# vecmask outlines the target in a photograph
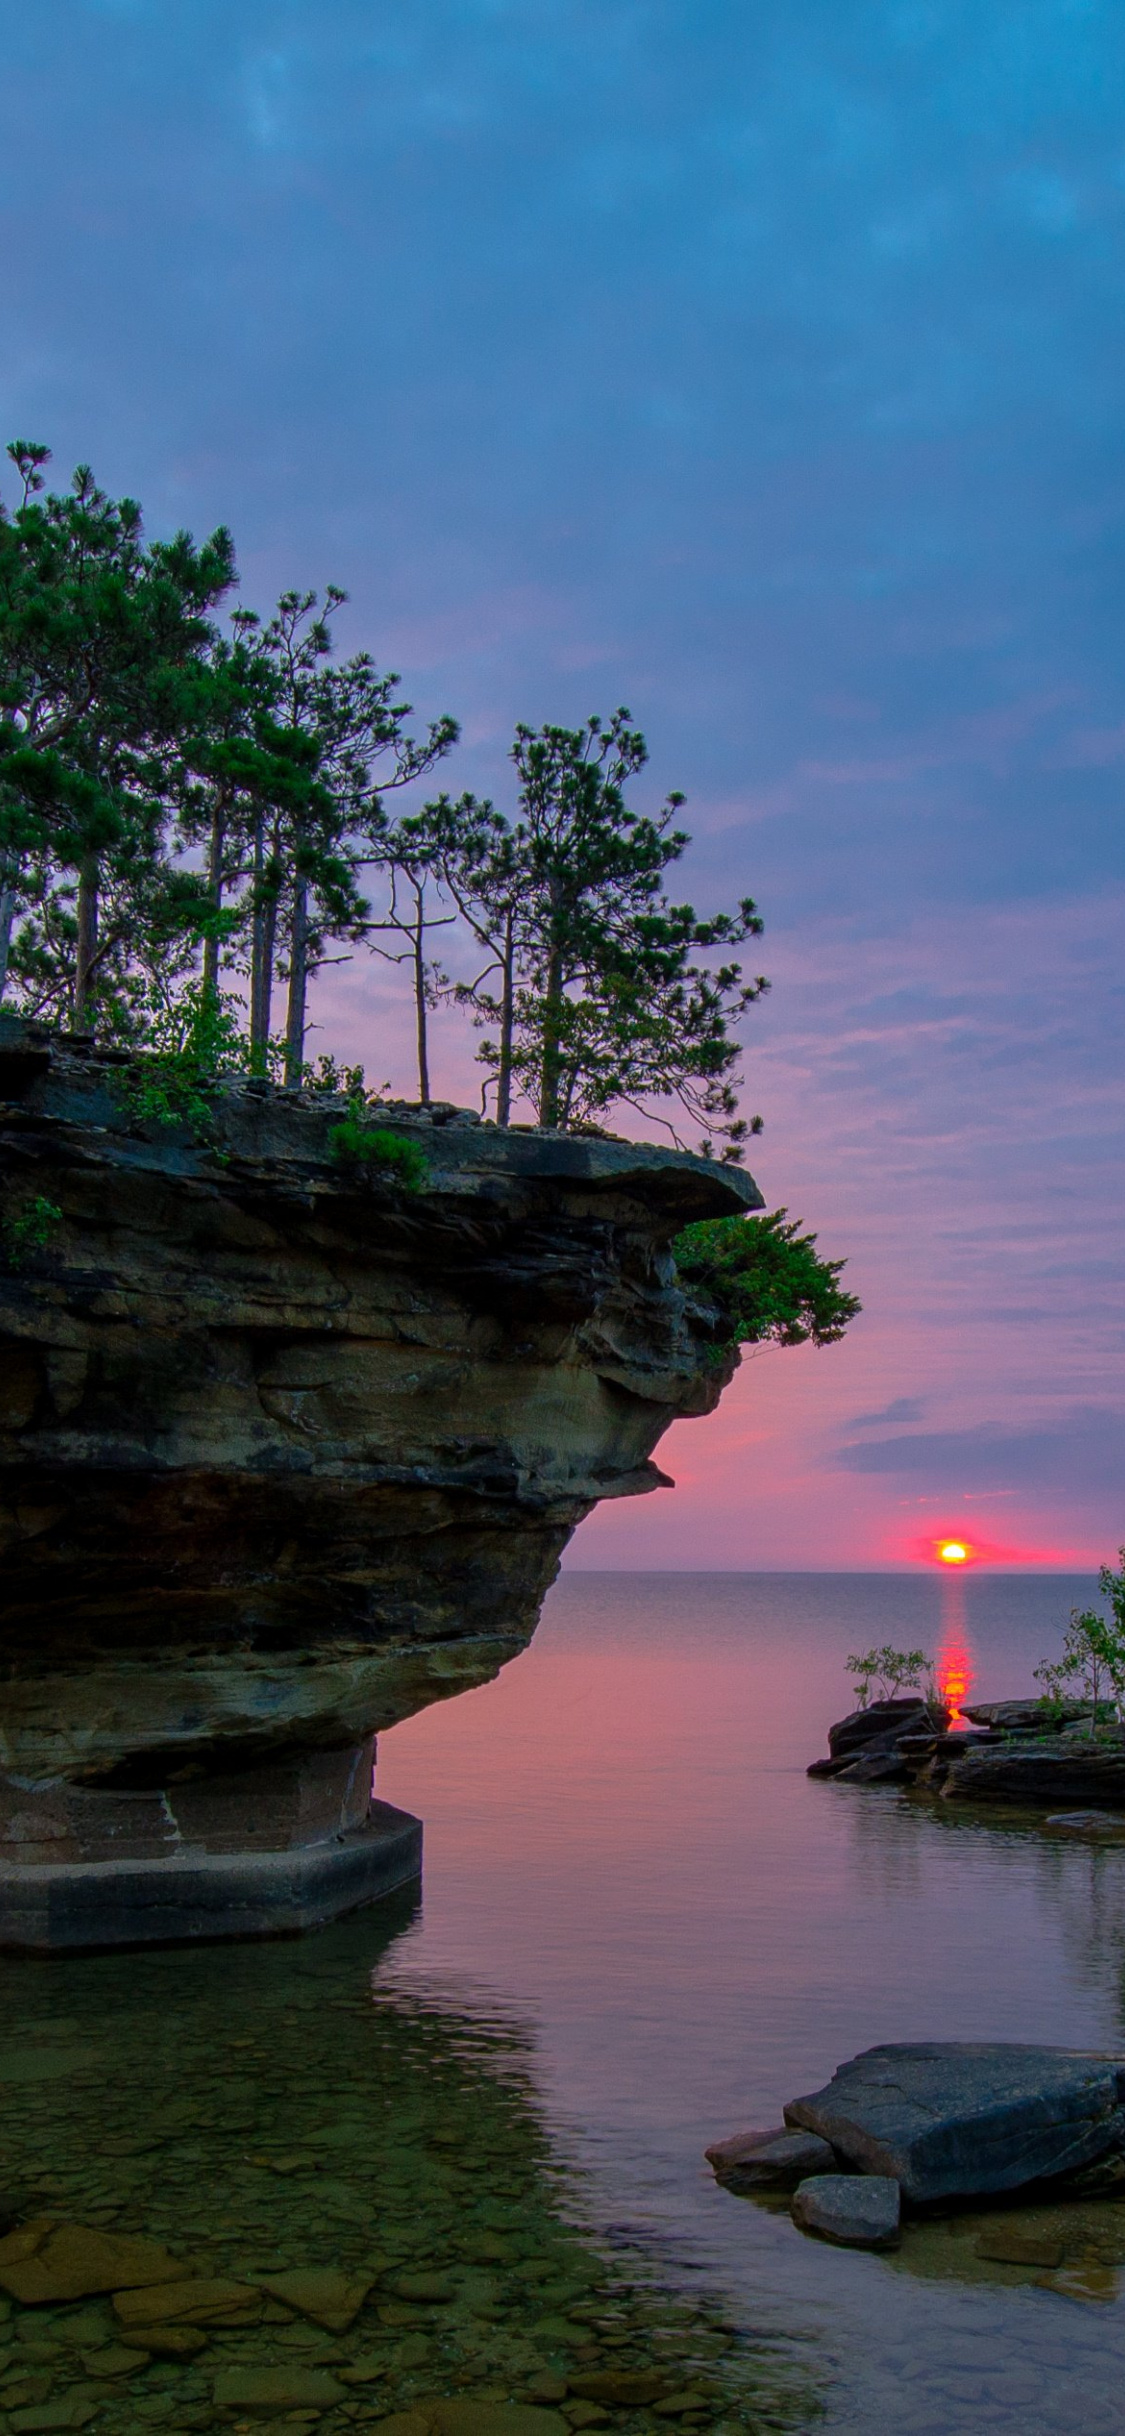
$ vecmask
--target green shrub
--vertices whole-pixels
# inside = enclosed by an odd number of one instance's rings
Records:
[[[334,1160],[361,1170],[376,1171],[399,1184],[403,1190],[416,1193],[423,1189],[429,1174],[429,1160],[420,1145],[386,1127],[371,1124],[366,1120],[361,1103],[355,1103],[349,1109],[347,1117],[331,1128],[328,1136],[330,1153]]]
[[[219,1076],[245,1069],[245,1049],[233,1004],[212,988],[201,984],[173,1005],[154,1009],[149,1030],[152,1044],[116,1082],[117,1092],[128,1114],[137,1122],[186,1127],[197,1137],[205,1138],[211,1121]]]
[[[1034,1670],[1035,1679],[1044,1685],[1044,1712],[1058,1716],[1062,1700],[1077,1698],[1090,1705],[1095,1723],[1107,1713],[1119,1723],[1125,1721],[1125,1546],[1119,1552],[1120,1568],[1101,1567],[1098,1586],[1111,1611],[1108,1618],[1093,1610],[1072,1610],[1065,1632],[1062,1657],[1054,1663],[1045,1661]]]
[[[717,1309],[726,1346],[771,1341],[789,1347],[809,1341],[821,1346],[836,1342],[862,1307],[856,1297],[842,1290],[838,1282],[844,1261],[825,1261],[815,1252],[816,1235],[801,1235],[797,1222],[789,1222],[785,1208],[761,1217],[733,1216],[690,1224],[675,1238],[671,1248],[682,1279],[708,1296]]]
[[[6,1267],[15,1270],[23,1268],[29,1259],[46,1248],[55,1230],[62,1222],[63,1213],[57,1204],[44,1195],[37,1195],[17,1211],[6,1216],[0,1226],[0,1242]]]
[[[331,1053],[321,1053],[315,1063],[307,1063],[302,1067],[301,1089],[317,1098],[347,1096],[350,1103],[363,1102],[367,1093],[364,1066],[341,1064]],[[278,1045],[279,1064],[283,1056],[283,1049]]]
[[[857,1702],[862,1709],[867,1707],[873,1688],[879,1700],[889,1700],[910,1689],[931,1700],[935,1697],[933,1661],[920,1649],[905,1652],[897,1651],[888,1644],[846,1658],[846,1671],[857,1679]]]

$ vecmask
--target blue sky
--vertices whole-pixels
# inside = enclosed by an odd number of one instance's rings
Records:
[[[1004,1547],[1088,1558],[1125,1536],[1120,1287],[1125,279],[1125,13],[1095,0],[991,0],[990,6],[710,0],[681,5],[464,0],[270,0],[43,0],[35,11],[0,10],[0,191],[5,269],[2,420],[144,500],[150,526],[232,524],[249,600],[296,581],[348,587],[341,637],[401,669],[420,712],[461,717],[457,782],[501,789],[511,724],[628,704],[650,738],[652,793],[686,789],[696,898],[759,897],[773,994],[751,1019],[748,1098],[767,1118],[755,1172],[850,1262],[866,1314],[843,1348],[749,1363],[718,1423],[675,1434],[682,1492],[586,1525],[588,1561],[889,1562],[940,1516]],[[324,1032],[397,1075],[402,1030],[385,975],[364,966],[323,995]],[[444,1088],[467,1088],[463,1046],[449,1039]],[[910,1411],[875,1429],[855,1417],[905,1402]]]

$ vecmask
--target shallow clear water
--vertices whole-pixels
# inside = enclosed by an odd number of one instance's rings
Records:
[[[496,1684],[399,1727],[380,1747],[380,1791],[426,1817],[427,1857],[423,1914],[384,1961],[383,1979],[429,2003],[466,2002],[481,2019],[516,2006],[534,2036],[535,2079],[562,2139],[593,2175],[596,2212],[713,2280],[739,2323],[816,2337],[815,2358],[829,2369],[827,2427],[939,2435],[986,2426],[1024,2436],[1119,2427],[1125,2363],[1125,2304],[1115,2263],[1125,2257],[1125,2207],[1104,2202],[1061,2218],[1067,2265],[1048,2290],[1028,2271],[978,2261],[979,2217],[913,2232],[895,2260],[839,2253],[798,2236],[783,2213],[718,2190],[700,2158],[705,2142],[750,2124],[778,2121],[783,2100],[820,2084],[841,2060],[876,2041],[941,2036],[1120,2046],[1125,1968],[1125,1852],[1048,1839],[1036,1827],[907,1803],[892,1790],[809,1782],[803,1771],[848,1705],[843,1657],[876,1641],[937,1649],[968,1678],[964,1698],[1028,1694],[1035,1663],[1055,1650],[1068,1609],[1094,1586],[1060,1577],[621,1576],[572,1574],[553,1591],[537,1642]]]
[[[798,2236],[785,2213],[720,2191],[701,2160],[704,2142],[761,2121],[875,2040],[941,2035],[1120,2045],[1125,1944],[1125,1852],[1056,1842],[1028,1823],[958,1818],[883,1790],[810,1782],[803,1771],[848,1703],[843,1656],[872,1642],[928,1645],[981,1697],[1023,1693],[1087,1582],[1047,1579],[568,1575],[553,1592],[536,1644],[493,1685],[433,1710],[382,1738],[378,1790],[427,1820],[425,1891],[294,1942],[41,1963],[0,1958],[0,2184],[65,2217],[154,2236],[201,2270],[252,2283],[289,2268],[333,2265],[376,2281],[355,2322],[337,2335],[278,2303],[253,2301],[246,2325],[212,2326],[194,2359],[125,2357],[108,2299],[0,2314],[0,2430],[23,2436],[65,2401],[95,2436],[219,2426],[347,2428],[433,2392],[528,2397],[545,2378],[661,2366],[698,2395],[701,2425],[726,2435],[803,2423],[818,2395],[832,2436],[960,2436],[985,2427],[1020,2436],[1118,2429],[1125,2372],[1125,2205],[1056,2211],[1066,2260],[1054,2277],[977,2259],[981,2216],[912,2229],[893,2259],[839,2253]],[[215,2400],[229,2372],[329,2375],[348,2398],[246,2417]],[[447,2280],[442,2302],[398,2292],[400,2277],[420,2268]],[[607,2426],[656,2436],[669,2419],[615,2408]]]

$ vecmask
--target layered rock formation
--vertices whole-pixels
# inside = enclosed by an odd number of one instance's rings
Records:
[[[830,1757],[811,1763],[806,1774],[858,1784],[901,1784],[951,1800],[1012,1804],[1029,1809],[1052,1809],[1059,1803],[1125,1809],[1125,1728],[1093,1717],[1089,1705],[1078,1702],[1015,1701],[979,1704],[964,1710],[972,1728],[949,1731],[950,1711],[937,1702],[910,1697],[879,1702],[855,1711],[829,1729]]]
[[[761,1204],[748,1176],[652,1146],[490,1128],[455,1110],[394,1112],[394,1127],[425,1147],[429,1171],[420,1192],[333,1155],[341,1108],[253,1083],[225,1086],[204,1139],[134,1116],[124,1061],[8,1021],[0,1030],[0,1210],[8,1256],[0,1272],[0,1866],[105,1860],[140,1840],[149,1859],[186,1847],[182,1811],[195,1804],[191,1851],[231,1850],[233,1779],[250,1788],[268,1850],[355,1833],[358,1758],[375,1730],[488,1677],[526,1645],[567,1538],[596,1501],[661,1485],[652,1451],[673,1417],[712,1410],[730,1374],[707,1317],[681,1290],[667,1246],[686,1221]],[[56,1211],[37,1250],[21,1222],[38,1202]],[[319,1751],[314,1787],[293,1761]]]

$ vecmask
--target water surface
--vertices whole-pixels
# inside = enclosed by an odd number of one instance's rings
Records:
[[[533,1649],[495,1684],[397,1728],[380,1746],[380,1790],[426,1817],[426,1888],[421,1918],[385,1960],[384,1976],[435,2005],[456,1993],[482,2014],[515,2002],[535,2027],[536,2079],[559,2137],[591,2172],[599,2215],[719,2285],[737,2322],[816,2338],[816,2357],[830,2365],[827,2427],[941,2435],[988,2426],[1022,2436],[1120,2427],[1125,2341],[1123,2210],[1113,2203],[1070,2213],[1065,2271],[1045,2290],[1026,2272],[976,2260],[977,2219],[915,2233],[895,2261],[837,2253],[797,2236],[785,2215],[718,2190],[700,2159],[704,2143],[749,2124],[777,2122],[783,2100],[820,2084],[841,2060],[876,2041],[935,2037],[1015,2039],[1094,2047],[1124,2043],[1125,1853],[1048,1839],[1031,1826],[905,1803],[894,1791],[809,1782],[803,1770],[848,1702],[843,1658],[874,1643],[920,1644],[957,1662],[971,1699],[1031,1693],[1033,1665],[1055,1652],[1070,1604],[1090,1599],[1092,1583],[1060,1577],[623,1576],[569,1573],[554,1590]]]
[[[296,1941],[55,1961],[0,1958],[0,2185],[71,2221],[161,2239],[193,2268],[251,2288],[241,2323],[211,2324],[195,2357],[124,2355],[109,2299],[0,2313],[0,2433],[85,2424],[94,2436],[230,2427],[347,2430],[430,2393],[561,2399],[564,2378],[658,2366],[695,2404],[673,2423],[714,2436],[757,2436],[807,2425],[819,2399],[830,2436],[1047,2436],[1118,2429],[1125,2376],[1125,2206],[1066,2210],[1059,2272],[980,2261],[980,2217],[913,2228],[894,2259],[843,2254],[801,2238],[785,2213],[718,2190],[700,2156],[707,2140],[762,2122],[864,2045],[893,2038],[992,2037],[1097,2047],[1122,2043],[1125,1853],[1049,1840],[1036,1827],[806,1778],[830,1720],[848,1706],[844,1656],[878,1641],[929,1647],[979,1697],[1024,1693],[1087,1582],[1047,1579],[567,1575],[555,1588],[533,1648],[494,1684],[415,1718],[382,1739],[378,1789],[426,1818],[425,1890]],[[327,2265],[372,2282],[356,2322],[338,2332],[262,2295],[262,2278]],[[292,2406],[243,2418],[215,2401],[230,2371],[289,2379]],[[623,2407],[601,2421],[611,2436],[657,2436],[670,2420]],[[299,2409],[308,2376],[333,2379],[347,2398]]]

